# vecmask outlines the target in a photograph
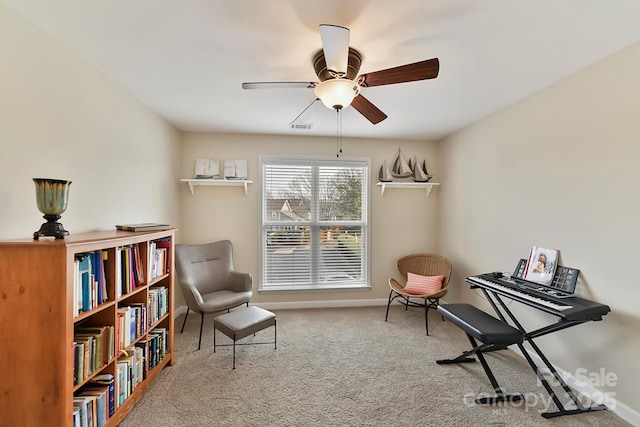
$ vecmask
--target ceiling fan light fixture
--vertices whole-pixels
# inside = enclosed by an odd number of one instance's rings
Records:
[[[360,93],[360,86],[352,80],[341,78],[336,78],[323,81],[316,86],[314,90],[316,96],[322,101],[324,105],[331,109],[341,109],[350,105],[353,100]]]

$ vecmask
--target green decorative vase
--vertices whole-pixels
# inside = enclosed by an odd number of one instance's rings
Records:
[[[39,231],[34,232],[33,239],[38,240],[40,236],[51,236],[57,239],[62,239],[70,234],[59,221],[62,213],[67,209],[69,188],[71,181],[57,179],[33,178],[36,192],[36,199],[38,210],[43,213],[47,222],[42,224]]]

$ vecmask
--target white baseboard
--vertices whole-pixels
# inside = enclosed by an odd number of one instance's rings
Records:
[[[177,318],[178,316],[187,312],[187,307],[185,306],[180,306],[174,310],[174,318]]]
[[[356,307],[379,306],[386,306],[387,302],[387,299],[364,299],[360,300],[337,300],[315,301],[280,302],[276,303],[265,303],[255,304],[266,309],[294,309],[317,308],[337,308]]]
[[[365,299],[361,300],[349,300],[341,301],[337,300],[317,301],[304,301],[288,302],[266,303],[253,304],[265,309],[273,310],[284,309],[297,309],[320,308],[337,308],[356,307],[379,306],[386,306],[387,302],[387,299]],[[174,310],[174,317],[176,317],[187,312],[187,306],[181,306]]]

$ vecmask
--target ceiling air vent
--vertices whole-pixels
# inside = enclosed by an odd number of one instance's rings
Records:
[[[290,128],[293,129],[311,129],[313,125],[310,123],[290,123]]]

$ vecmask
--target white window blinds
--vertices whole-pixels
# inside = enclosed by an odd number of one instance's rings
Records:
[[[261,250],[261,289],[308,289],[346,287],[367,287],[368,189],[369,162],[364,160],[285,158],[263,158],[261,164],[262,200],[261,229],[263,243]]]

